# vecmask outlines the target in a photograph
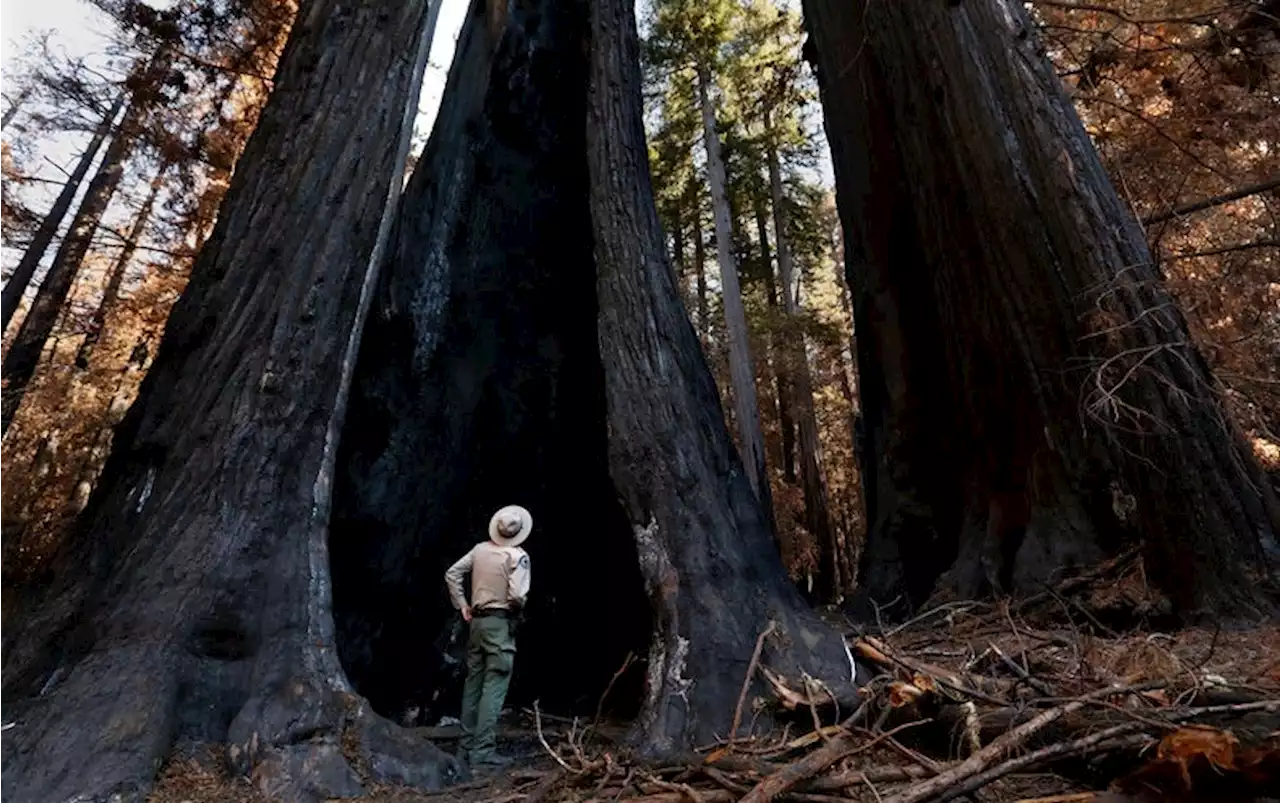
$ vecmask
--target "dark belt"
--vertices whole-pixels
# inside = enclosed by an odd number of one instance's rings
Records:
[[[473,618],[495,617],[504,618],[510,618],[510,611],[504,608],[491,607],[489,608],[478,609],[473,612]]]

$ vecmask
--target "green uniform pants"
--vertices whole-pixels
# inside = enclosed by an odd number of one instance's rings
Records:
[[[496,739],[495,727],[507,693],[514,662],[515,646],[511,623],[507,618],[499,616],[476,616],[471,620],[467,657],[467,677],[464,688],[461,719],[463,730],[462,751],[472,765],[483,764],[494,756]]]

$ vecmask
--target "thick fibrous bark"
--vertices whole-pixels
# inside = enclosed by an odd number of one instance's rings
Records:
[[[0,328],[6,330],[37,268],[58,230],[102,144],[108,135],[127,96],[123,91],[105,115],[51,208],[44,218],[15,270],[4,287],[2,295],[3,322]]]
[[[600,309],[599,339],[608,408],[610,472],[634,529],[640,561],[654,613],[656,631],[650,647],[647,699],[635,732],[641,748],[654,753],[673,752],[726,732],[756,639],[771,618],[779,622],[786,642],[780,649],[772,642],[765,661],[778,670],[802,668],[838,686],[851,672],[838,634],[816,620],[784,573],[770,531],[718,409],[716,386],[683,308],[668,265],[650,183],[642,120],[637,36],[632,8],[625,0],[592,1],[587,147]]]
[[[1266,572],[1263,552],[1276,547],[1277,509],[1252,456],[1225,417],[1208,368],[1190,341],[1185,323],[1159,280],[1140,228],[1119,199],[1057,78],[1044,58],[1022,6],[1005,0],[880,3],[806,0],[847,242],[846,262],[855,303],[863,409],[868,429],[866,493],[870,527],[862,578],[871,598],[921,603],[944,572],[943,585],[968,595],[1001,586],[1027,587],[1128,537],[1143,536],[1149,575],[1182,609],[1251,612],[1264,605],[1256,578]]]
[[[347,724],[360,744],[394,743],[403,757],[413,753],[349,696],[334,651],[326,541],[332,459],[373,258],[387,233],[399,188],[425,55],[426,3],[406,0],[314,1],[301,10],[280,63],[274,90],[239,164],[213,234],[201,253],[135,404],[119,428],[101,484],[58,558],[47,590],[29,589],[20,633],[5,631],[4,680],[5,717],[20,723],[5,732],[3,794],[6,801],[102,800],[114,794],[140,800],[174,739],[228,741],[233,765],[249,772],[272,800],[352,795],[360,786],[342,756],[340,739]],[[412,758],[421,783],[438,783],[453,765],[428,746]],[[380,754],[368,764],[385,776],[390,763]]]
[[[456,713],[463,666],[448,654],[460,652],[461,620],[441,592],[444,569],[485,535],[490,515],[501,505],[517,503],[531,509],[536,527],[526,546],[533,562],[533,589],[519,634],[513,700],[538,696],[544,706],[590,714],[628,651],[642,653],[647,643],[649,614],[629,528],[608,476],[602,376],[596,344],[595,275],[585,159],[586,4],[580,0],[540,0],[512,8],[500,27],[487,25],[478,3],[464,27],[435,129],[407,189],[394,245],[366,330],[339,460],[331,534],[338,643],[343,663],[356,687],[386,714],[416,707],[425,719]],[[632,673],[612,698],[638,700],[639,673]],[[493,50],[487,39],[500,31]]]
[[[698,65],[696,87],[701,114],[709,184],[721,281],[733,399],[743,460],[748,469],[748,478],[764,509],[771,513],[772,505],[755,382],[755,370],[750,348],[746,317],[732,241],[732,215],[727,194],[727,182],[711,92],[712,75],[705,65]]]

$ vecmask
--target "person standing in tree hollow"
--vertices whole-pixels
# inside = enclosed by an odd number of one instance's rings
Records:
[[[532,516],[525,508],[513,505],[502,508],[494,514],[489,523],[489,541],[479,543],[447,570],[445,580],[452,603],[470,627],[467,655],[467,677],[464,688],[461,716],[463,731],[460,757],[475,769],[498,767],[510,762],[496,752],[496,724],[507,693],[516,649],[513,631],[513,618],[524,606],[530,587],[530,562],[528,554],[519,546],[532,532]],[[463,576],[469,572],[471,576],[470,602],[463,591]]]

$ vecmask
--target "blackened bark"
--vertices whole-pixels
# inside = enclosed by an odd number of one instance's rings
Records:
[[[140,133],[141,125],[150,110],[150,95],[144,92],[135,92],[120,124],[109,144],[101,162],[49,267],[3,361],[3,398],[0,404],[0,433],[7,432],[25,394],[26,388],[35,371],[44,348],[65,305],[77,275],[94,240],[101,220],[121,181],[126,163],[132,153]]]
[[[801,668],[847,689],[850,668],[838,633],[821,623],[809,610],[783,570],[773,538],[721,416],[715,384],[672,280],[653,198],[642,120],[638,43],[633,10],[626,0],[596,0],[592,2],[587,144],[600,310],[599,339],[608,408],[610,472],[633,526],[642,569],[655,616],[655,633],[649,651],[648,695],[634,734],[645,752],[674,753],[716,735],[725,736],[756,637],[771,618],[779,621],[788,642],[779,649],[770,643],[765,660],[784,671]]]
[[[629,527],[608,476],[603,380],[596,343],[595,275],[585,159],[586,5],[582,0],[542,0],[513,7],[498,27],[477,2],[464,26],[435,129],[406,191],[396,238],[366,331],[340,454],[331,537],[339,653],[355,686],[388,715],[416,707],[429,722],[457,711],[461,680],[461,619],[446,600],[441,579],[447,566],[486,536],[488,518],[501,505],[519,503],[532,511],[536,528],[527,543],[535,578],[519,639],[512,703],[540,698],[544,707],[593,715],[601,693],[630,650],[640,655],[647,644],[649,613]],[[639,700],[637,672],[613,689],[613,698]]]
[[[776,334],[770,340],[770,360],[773,368],[776,399],[780,432],[780,452],[778,462],[782,469],[785,481],[792,484],[797,482],[795,467],[795,425],[791,410],[791,386],[786,360],[783,354],[784,345]],[[754,209],[761,252],[763,277],[765,282],[766,301],[770,314],[780,319],[777,285],[774,273],[772,256],[770,248],[764,198],[757,196],[754,200]]]
[[[152,182],[146,198],[134,217],[122,249],[109,269],[102,297],[96,308],[85,337],[78,349],[74,362],[78,368],[86,369],[93,350],[101,338],[108,315],[117,302],[125,274],[137,249],[139,241],[149,220],[165,174],[167,167],[163,165]]]
[[[57,557],[46,586],[25,591],[21,633],[4,632],[5,714],[21,724],[5,732],[3,795],[14,802],[142,797],[175,738],[230,742],[230,760],[274,800],[307,800],[358,793],[361,786],[341,755],[341,736],[349,724],[363,746],[376,739],[406,750],[346,690],[334,648],[326,538],[332,458],[375,252],[385,240],[402,175],[425,53],[426,4],[407,0],[315,1],[301,10],[280,63],[273,93],[241,159],[213,234],[201,251],[138,398],[119,428],[100,486]],[[453,764],[426,745],[415,758],[421,783],[438,783]],[[387,771],[387,755],[378,754],[368,765]]]
[[[122,92],[105,115],[51,208],[45,216],[17,266],[4,287],[0,304],[3,308],[3,320],[0,329],[7,328],[33,276],[54,238],[102,144],[110,132],[127,96]]]
[[[806,0],[833,155],[857,324],[862,403],[868,431],[866,493],[871,529],[863,563],[863,582],[873,599],[921,602],[951,565],[941,584],[966,595],[1001,586],[1032,587],[1058,569],[1090,560],[1124,538],[1143,538],[1149,575],[1184,612],[1254,613],[1268,607],[1260,580],[1269,575],[1263,552],[1275,550],[1280,517],[1256,463],[1223,412],[1210,372],[1191,342],[1181,315],[1160,282],[1140,228],[1117,197],[1069,100],[1046,61],[1022,5],[1005,0],[877,3]],[[1112,501],[1127,495],[1137,501],[1134,515],[1121,522]]]

